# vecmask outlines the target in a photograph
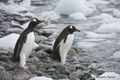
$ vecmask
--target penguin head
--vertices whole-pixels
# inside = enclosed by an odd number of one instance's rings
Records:
[[[35,19],[31,20],[30,24],[28,24],[35,27],[37,24],[45,22],[46,21],[38,20],[37,18],[33,18]]]
[[[75,26],[70,25],[67,27],[70,31],[75,32],[80,32],[80,30],[76,29]]]

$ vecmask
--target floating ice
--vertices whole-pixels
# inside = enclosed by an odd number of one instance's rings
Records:
[[[40,77],[34,77],[28,80],[53,80],[53,79],[42,76]]]
[[[102,13],[102,14],[92,17],[94,19],[112,19],[114,18],[110,15],[106,13]]]
[[[120,22],[114,22],[110,23],[105,23],[101,25],[98,29],[95,30],[98,32],[120,32]]]
[[[91,38],[102,38],[109,37],[113,37],[117,34],[112,33],[110,34],[100,34],[93,32],[85,32],[87,31],[83,32],[86,34],[86,37]]]
[[[59,14],[67,15],[77,12],[81,12],[82,13],[86,16],[91,15],[89,14],[93,13],[93,9],[95,9],[95,6],[94,5],[89,3],[85,0],[60,0],[60,1],[55,9],[55,11],[61,13]]]
[[[2,38],[0,38],[0,48],[4,48],[12,52],[13,52],[16,42],[20,35],[18,34],[13,33],[9,35]],[[34,48],[38,47],[38,46],[35,42],[34,44]]]
[[[92,42],[79,42],[76,44],[80,47],[87,48],[95,47],[93,46],[99,45],[99,44]]]
[[[120,51],[116,52],[109,58],[120,58]]]
[[[74,20],[87,20],[87,19],[84,15],[84,14],[80,12],[76,12],[76,13],[71,14],[68,16]]]
[[[107,72],[103,73],[103,74],[98,76],[98,77],[92,75],[93,78],[95,78],[95,80],[120,80],[120,75],[114,72]]]
[[[118,9],[114,9],[113,11],[113,15],[116,17],[120,17],[120,11]]]

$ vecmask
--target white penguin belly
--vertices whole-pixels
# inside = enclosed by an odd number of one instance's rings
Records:
[[[65,64],[65,61],[67,54],[71,47],[73,42],[74,36],[74,34],[69,34],[67,37],[65,44],[64,42],[64,38],[60,43],[60,49],[59,50],[61,59],[61,63],[64,64]]]
[[[34,33],[32,32],[28,34],[27,37],[26,41],[23,45],[22,49],[20,53],[20,66],[23,67],[26,63],[26,61],[29,56],[30,55],[34,45],[34,39],[35,41]]]

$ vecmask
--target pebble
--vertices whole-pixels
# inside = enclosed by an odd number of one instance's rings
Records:
[[[3,71],[5,71],[5,68],[2,66],[0,66],[0,72]]]
[[[23,32],[23,29],[17,28],[10,28],[5,31],[7,31],[11,33],[15,33],[20,34]]]
[[[42,40],[46,40],[47,38],[48,37],[37,35],[35,37],[35,42],[38,43]]]
[[[75,50],[74,49],[70,49],[68,53],[68,55],[73,56],[77,55],[76,54]]]

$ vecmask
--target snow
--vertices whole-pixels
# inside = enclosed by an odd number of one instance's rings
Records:
[[[107,72],[103,73],[104,74],[97,76],[99,77],[92,76],[96,79],[94,80],[120,80],[120,75],[114,72]]]
[[[42,76],[40,77],[34,77],[28,80],[53,80],[53,79]]]
[[[120,51],[116,52],[109,58],[120,58]]]
[[[120,22],[113,22],[111,23],[106,23],[102,24],[99,28],[96,29],[97,32],[110,32],[108,33],[115,32],[120,32]]]
[[[118,9],[114,9],[113,11],[113,15],[116,17],[120,17],[120,11]]]
[[[84,32],[86,35],[86,37],[91,38],[102,38],[109,37],[113,37],[117,35],[115,33],[107,34],[101,34],[93,32],[89,32],[85,31]]]
[[[85,0],[60,0],[60,1],[55,9],[56,12],[60,12],[58,13],[64,15],[69,15],[75,13],[76,12],[80,12],[84,14],[86,16],[87,16],[93,13],[93,11],[95,8],[95,6],[93,4],[89,3]]]
[[[102,4],[102,5],[105,4],[109,4],[109,1],[101,0],[91,0],[90,2],[97,5]]]
[[[84,15],[84,14],[80,12],[75,12],[77,13],[70,14],[69,17],[74,20],[87,20],[87,19]]]
[[[0,48],[3,48],[8,50],[12,52],[13,52],[16,42],[20,35],[18,34],[13,33],[11,34],[6,36],[2,38],[0,38]],[[38,44],[34,43],[34,48],[38,47]]]

